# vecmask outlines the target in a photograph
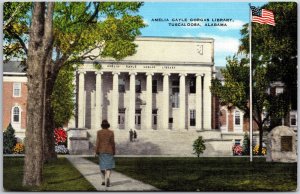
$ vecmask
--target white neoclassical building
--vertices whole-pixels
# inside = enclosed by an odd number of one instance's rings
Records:
[[[210,87],[214,65],[214,40],[211,38],[180,38],[158,37],[138,37],[134,42],[138,45],[136,54],[119,61],[106,58],[95,61],[85,61],[76,73],[76,100],[77,108],[75,120],[72,126],[80,128],[99,129],[103,119],[107,119],[111,125],[111,129],[118,130],[138,129],[143,130],[194,130],[211,129],[211,122],[212,108]],[[95,67],[95,63],[100,64],[100,69]]]

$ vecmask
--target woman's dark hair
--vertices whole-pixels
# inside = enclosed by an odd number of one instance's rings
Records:
[[[107,129],[111,126],[110,125],[107,120],[103,120],[101,126],[103,129]]]

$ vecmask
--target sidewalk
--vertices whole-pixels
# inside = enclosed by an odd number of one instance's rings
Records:
[[[107,189],[105,186],[101,185],[102,180],[100,174],[100,170],[98,165],[92,162],[80,157],[70,157],[66,156],[66,157],[91,184],[99,191],[158,191],[160,190],[152,186],[126,176],[120,173],[113,171],[110,178],[111,182],[111,187],[107,187]]]

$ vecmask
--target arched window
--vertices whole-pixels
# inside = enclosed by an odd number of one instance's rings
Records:
[[[237,131],[241,132],[243,129],[243,118],[244,114],[243,112],[239,110],[235,110],[234,113],[234,130]]]
[[[235,125],[241,125],[240,111],[236,110],[235,113]]]
[[[18,107],[14,107],[13,110],[13,122],[19,123],[20,121],[20,108]]]

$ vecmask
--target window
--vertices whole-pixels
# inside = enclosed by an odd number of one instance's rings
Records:
[[[178,108],[179,106],[179,79],[172,81],[172,94],[171,99],[172,107],[174,108]]]
[[[154,115],[153,120],[153,124],[156,125],[157,125],[157,115]]]
[[[241,141],[241,139],[235,139],[235,145],[240,145]]]
[[[240,115],[240,111],[235,111],[235,125],[241,125]]]
[[[297,118],[295,113],[291,113],[290,116],[290,125],[292,126],[296,126],[297,124]]]
[[[119,93],[124,93],[125,91],[125,81],[123,79],[119,79],[119,88],[118,86]]]
[[[196,93],[196,78],[194,77],[193,76],[190,80],[190,93]]]
[[[156,125],[157,125],[157,115],[158,109],[152,109],[153,120],[153,124]]]
[[[13,86],[13,97],[21,97],[21,83],[14,83]]]
[[[157,93],[157,80],[152,80],[152,93]]]
[[[196,114],[195,110],[190,110],[190,126],[195,126],[196,125],[195,114]]]
[[[135,82],[136,86],[136,93],[141,93],[141,81],[140,80],[136,80]]]
[[[136,125],[140,125],[141,123],[141,109],[136,109],[135,114],[135,123]]]
[[[169,118],[169,123],[173,123],[173,118]]]
[[[177,93],[175,94],[174,94],[171,96],[172,108],[178,108],[179,106],[179,94]]]
[[[157,114],[158,110],[159,109],[153,109],[152,112],[152,114]]]
[[[19,107],[14,107],[13,110],[13,122],[19,123],[20,121],[20,111]]]
[[[179,80],[174,80],[176,81],[172,81],[172,94],[178,94],[179,92]]]
[[[284,91],[283,87],[276,87],[275,92],[276,95],[278,95],[284,92]]]
[[[119,111],[118,118],[118,124],[124,124],[125,122],[125,110],[127,109],[123,108],[119,108],[118,113]]]

